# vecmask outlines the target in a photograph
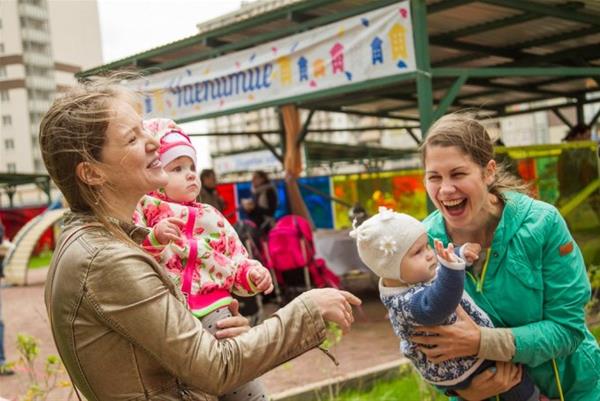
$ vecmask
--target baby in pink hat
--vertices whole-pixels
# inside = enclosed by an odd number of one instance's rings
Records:
[[[195,202],[201,187],[196,170],[196,152],[189,138],[171,119],[153,119],[144,122],[144,128],[160,141],[159,156],[163,167],[170,179],[166,186],[143,197],[139,203],[133,218],[136,224],[149,228],[150,232],[142,244],[145,250],[153,255],[186,296],[188,304],[193,314],[201,320],[204,328],[214,334],[217,321],[232,315],[228,307],[233,301],[232,292],[241,296],[251,296],[261,292],[270,293],[273,288],[270,272],[258,261],[251,259],[234,229],[219,211],[209,205]],[[267,400],[260,382],[254,381],[226,396],[221,396],[219,400]]]

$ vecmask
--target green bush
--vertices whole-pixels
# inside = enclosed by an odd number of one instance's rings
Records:
[[[59,357],[55,355],[51,355],[47,357],[41,370],[38,367],[36,362],[39,356],[39,340],[29,335],[20,333],[17,336],[17,350],[19,354],[18,360],[8,364],[9,368],[19,368],[27,373],[27,389],[25,394],[18,399],[21,401],[46,401],[51,399],[49,394],[54,394],[56,390],[63,388],[71,388],[66,400],[71,400],[73,393],[73,389],[70,382],[65,379],[65,370]]]

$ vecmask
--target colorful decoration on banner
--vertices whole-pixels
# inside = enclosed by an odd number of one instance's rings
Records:
[[[376,36],[371,43],[372,60],[372,64],[374,65],[378,63],[383,63],[383,61],[382,40],[377,36]]]
[[[299,75],[299,80],[300,82],[305,81],[309,79],[308,70],[308,60],[304,57],[300,57],[298,61]]]
[[[277,61],[280,73],[279,72],[279,77],[282,85],[287,85],[291,84],[292,80],[292,71],[291,62],[289,57],[280,57]]]
[[[141,107],[146,117],[167,115],[178,119],[196,117],[246,106],[250,102],[258,104],[342,86],[356,82],[362,82],[398,74],[400,68],[405,72],[414,71],[415,67],[411,20],[409,14],[408,0],[295,35],[217,58],[158,73],[133,81],[131,85],[145,94]]]

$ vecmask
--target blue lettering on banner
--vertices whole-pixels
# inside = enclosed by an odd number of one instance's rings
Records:
[[[199,103],[226,98],[244,93],[256,91],[271,87],[271,76],[273,69],[272,63],[266,63],[266,64],[230,74],[226,76],[198,82],[182,85],[177,84],[170,87],[170,93],[177,97],[177,107],[189,107]],[[151,108],[150,104],[146,104],[146,110]]]
[[[264,65],[263,77],[264,88],[268,88],[272,85],[271,84],[270,80],[273,67],[274,66],[270,63],[268,63]]]
[[[195,96],[194,98],[196,103],[200,103],[201,101],[202,95],[202,91],[203,87],[200,82],[198,82],[194,84],[195,90]]]

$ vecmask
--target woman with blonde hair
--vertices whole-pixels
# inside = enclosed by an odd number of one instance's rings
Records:
[[[352,306],[360,303],[359,299],[346,292],[330,289],[308,291],[257,327],[249,330],[246,320],[238,315],[219,322],[216,338],[229,338],[221,342],[207,332],[187,308],[184,296],[155,260],[138,245],[148,232],[132,224],[132,217],[136,204],[145,193],[165,185],[167,178],[159,159],[157,141],[143,129],[141,114],[136,111],[134,95],[113,79],[100,79],[77,86],[55,101],[40,124],[40,145],[47,170],[69,204],[71,210],[52,260],[45,291],[45,300],[57,349],[74,384],[88,400],[210,400],[319,345],[325,338],[325,321],[337,322],[346,330],[352,322]]]
[[[495,369],[489,370],[474,378],[469,388],[455,392],[464,400],[484,400],[503,392],[517,384],[524,368],[545,395],[551,398],[572,401],[597,401],[600,393],[600,349],[585,323],[585,305],[590,299],[590,285],[581,253],[558,210],[551,205],[534,199],[525,194],[525,186],[495,162],[492,142],[484,126],[466,114],[452,114],[443,117],[432,126],[421,148],[425,174],[425,184],[428,195],[437,209],[424,222],[431,238],[440,238],[444,244],[452,243],[456,246],[470,242],[482,244],[482,253],[467,275],[465,289],[473,299],[491,318],[496,328],[478,327],[463,311],[458,311],[459,319],[454,325],[422,328],[423,335],[413,337],[413,341],[422,345],[422,352],[435,363],[458,357],[474,356],[497,361]]]

